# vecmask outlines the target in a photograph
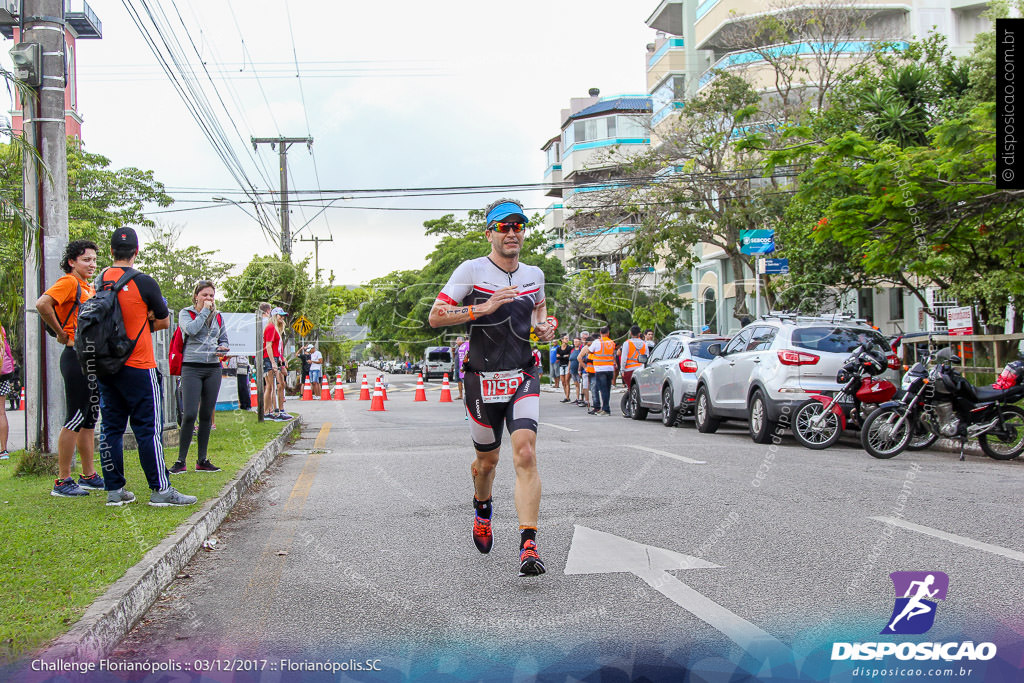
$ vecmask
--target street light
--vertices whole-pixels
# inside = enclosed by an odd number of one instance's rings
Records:
[[[212,201],[218,203],[229,203],[234,205],[240,209],[251,218],[258,222],[265,232],[268,238],[275,243],[279,241],[279,234],[274,231],[272,227],[268,225],[260,215],[252,213],[242,204],[232,199],[221,196],[212,196]]]

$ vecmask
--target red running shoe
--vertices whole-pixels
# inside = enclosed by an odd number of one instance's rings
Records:
[[[545,573],[545,568],[537,552],[537,546],[534,540],[526,540],[520,553],[520,559],[521,565],[519,571],[519,577],[530,576],[536,576]]]
[[[491,520],[482,518],[476,514],[473,529],[473,539],[476,546],[480,552],[485,554],[490,551],[493,543],[493,539],[491,525]]]

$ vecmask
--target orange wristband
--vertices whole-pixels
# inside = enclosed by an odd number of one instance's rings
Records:
[[[476,318],[474,314],[473,308],[472,304],[468,309],[468,312],[471,320],[475,320]]]

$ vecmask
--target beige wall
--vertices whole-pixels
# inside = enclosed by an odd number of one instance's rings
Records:
[[[710,45],[714,45],[714,40],[725,24],[737,18],[770,11],[777,3],[760,0],[718,0],[720,1],[698,20],[695,25],[696,49],[705,49]],[[894,2],[890,0],[857,0],[856,4],[867,7],[882,6],[903,8],[908,11],[912,8],[909,2]],[[814,6],[814,0],[804,3],[797,1],[789,3],[793,6]]]

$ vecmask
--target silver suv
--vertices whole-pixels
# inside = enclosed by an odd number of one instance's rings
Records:
[[[644,420],[650,411],[659,412],[664,425],[668,427],[675,426],[681,416],[692,414],[695,402],[698,373],[716,357],[707,349],[714,344],[722,345],[729,341],[728,337],[713,335],[694,336],[686,332],[673,332],[655,346],[645,361],[645,365],[633,373],[627,395],[624,414],[637,420]]]
[[[698,378],[695,412],[696,427],[703,433],[713,433],[724,419],[748,420],[751,438],[758,443],[768,443],[796,406],[815,393],[832,393],[841,388],[835,377],[855,347],[863,344],[880,347],[887,355],[889,370],[882,376],[898,384],[898,360],[883,336],[863,322],[846,316],[812,317],[779,315],[766,316],[742,329],[701,372]]]

